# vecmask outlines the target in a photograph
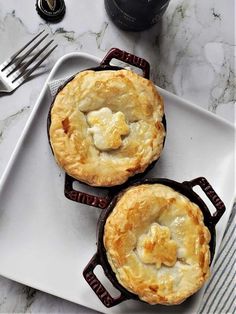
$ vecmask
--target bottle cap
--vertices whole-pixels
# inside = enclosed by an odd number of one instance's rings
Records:
[[[36,9],[38,13],[44,20],[55,23],[60,21],[64,17],[66,8],[65,5],[64,0],[37,0],[36,3]]]

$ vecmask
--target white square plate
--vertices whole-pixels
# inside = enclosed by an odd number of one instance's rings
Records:
[[[146,313],[150,312],[173,313],[196,313],[199,306],[204,289],[179,306],[168,307],[162,306],[152,306],[136,301],[127,301],[110,309],[105,308],[86,282],[82,275],[83,269],[96,251],[96,224],[101,210],[70,201],[64,197],[64,174],[56,164],[49,147],[46,126],[48,110],[52,100],[48,87],[48,82],[66,77],[86,68],[97,66],[100,60],[87,54],[73,53],[64,56],[56,63],[47,80],[0,182],[0,275],[85,306],[107,313]],[[148,173],[148,177],[163,177],[175,180],[180,182],[202,176],[206,177],[225,204],[227,209],[217,226],[217,234],[216,255],[232,208],[235,190],[233,170],[234,162],[233,140],[235,131],[233,126],[223,120],[176,96],[164,90],[157,88],[164,98],[167,123],[167,137],[165,146],[162,156],[152,171]],[[104,276],[101,272],[100,279],[104,281]]]

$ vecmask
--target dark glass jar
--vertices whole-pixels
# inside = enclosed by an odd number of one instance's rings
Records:
[[[147,29],[158,22],[164,13],[167,8],[168,4],[170,0],[105,0],[105,6],[107,13],[113,22],[120,28],[124,30],[133,31],[141,31]]]

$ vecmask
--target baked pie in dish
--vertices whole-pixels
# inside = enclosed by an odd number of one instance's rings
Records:
[[[199,207],[185,196],[166,185],[158,184],[143,184],[128,188],[125,192],[120,195],[112,211],[106,220],[104,228],[103,241],[107,259],[119,283],[130,292],[138,296],[142,300],[150,304],[176,305],[182,302],[201,288],[209,276],[210,254],[209,245],[211,238],[210,232],[204,224],[203,214]]]
[[[120,70],[106,70],[102,71],[86,70],[78,74],[63,87],[56,96],[51,108],[49,132],[50,142],[54,155],[59,165],[72,177],[93,186],[100,186],[107,187],[122,184],[135,174],[144,172],[148,166],[158,159],[162,151],[165,135],[165,128],[163,124],[164,108],[162,99],[152,82],[129,70],[122,69]]]

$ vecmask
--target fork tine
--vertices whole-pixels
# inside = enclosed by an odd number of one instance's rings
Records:
[[[14,66],[12,71],[9,73],[7,74],[9,75],[14,72],[15,69],[17,69],[24,59],[38,46],[39,46],[39,44],[50,34],[47,34],[45,35],[37,42],[36,43],[33,47],[28,50],[23,56],[19,58],[20,59],[16,61],[13,65]],[[10,67],[11,63],[15,60],[12,60],[9,64],[5,66],[2,70],[3,72],[9,65]]]
[[[39,66],[54,50],[58,45],[54,45],[56,46],[53,46],[49,52],[44,56],[29,70],[24,74],[23,74],[21,78],[21,75],[16,78],[13,78],[15,79],[11,82],[13,83],[17,80],[18,80],[17,85],[19,85],[23,83]]]
[[[6,66],[2,69],[2,71],[13,62],[20,53],[26,48],[36,39],[46,30],[44,30],[42,31],[31,40],[27,43],[19,50],[8,59],[7,62]]]
[[[16,71],[17,72],[21,72],[20,73],[16,78],[16,79],[22,75],[23,73],[34,60],[41,54],[42,54],[42,52],[46,50],[46,48],[55,40],[52,40],[44,46],[43,47],[38,53],[33,56],[32,57],[28,62],[21,66],[20,65],[20,64],[9,73],[7,75],[8,78],[12,73]],[[17,71],[18,67],[20,69]]]

